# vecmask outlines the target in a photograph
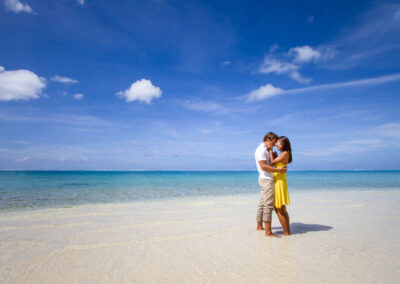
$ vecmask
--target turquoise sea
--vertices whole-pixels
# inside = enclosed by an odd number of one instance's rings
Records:
[[[140,201],[189,197],[246,194],[258,194],[258,187],[257,183],[258,173],[251,171],[195,172],[140,172],[118,171],[0,171],[0,211],[9,211],[57,207],[69,207],[86,204]],[[400,171],[292,171],[287,173],[289,192],[304,191],[394,190],[400,190]]]

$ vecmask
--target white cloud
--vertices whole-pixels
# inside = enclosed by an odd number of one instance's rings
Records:
[[[294,80],[300,83],[307,84],[313,80],[311,78],[307,78],[301,75],[300,70],[303,64],[320,61],[333,58],[336,54],[335,50],[331,47],[325,47],[313,48],[307,45],[292,48],[287,52],[279,54],[275,54],[276,49],[279,47],[275,44],[270,48],[269,52],[265,57],[263,62],[260,67],[258,71],[265,74],[274,73],[280,75],[284,74],[288,76]]]
[[[80,5],[84,5],[85,1],[86,0],[77,0],[77,1]]]
[[[259,67],[259,72],[267,74],[271,73],[282,74],[286,74],[291,78],[301,83],[308,83],[312,80],[308,78],[304,78],[298,71],[301,67],[297,64],[280,59],[274,57],[272,53],[271,53],[265,57],[264,60],[263,64]],[[277,48],[273,48],[272,52]]]
[[[221,67],[222,65],[223,67],[231,64],[231,62],[229,61],[225,61],[221,63]]]
[[[38,99],[46,85],[45,79],[28,70],[21,70],[5,71],[4,67],[0,66],[0,101],[23,100]]]
[[[66,77],[61,76],[57,75],[56,75],[52,77],[51,80],[56,82],[70,84],[74,84],[79,82],[77,80]]]
[[[6,9],[13,12],[18,13],[22,12],[33,13],[33,11],[31,7],[29,5],[18,0],[4,0],[4,2]]]
[[[264,61],[260,68],[260,72],[268,74],[269,73],[275,73],[280,74],[289,72],[296,71],[300,68],[298,65],[287,62],[284,62],[274,58],[270,55],[265,57]]]
[[[74,94],[73,97],[74,99],[78,100],[82,100],[84,96],[83,94],[79,93],[78,94]]]
[[[328,84],[324,84],[301,88],[286,90],[274,87],[270,84],[266,85],[254,90],[247,94],[248,100],[253,101],[258,100],[262,100],[267,99],[276,95],[306,93],[306,92],[326,90],[338,88],[353,87],[371,85],[377,85],[395,81],[400,81],[400,73],[395,73],[397,74],[388,75],[372,78],[343,82]]]
[[[311,82],[313,80],[310,78],[306,78],[302,76],[299,72],[295,71],[291,72],[290,71],[289,77],[296,81],[298,81],[300,83],[307,84]]]
[[[257,101],[264,100],[271,97],[281,94],[285,92],[286,91],[280,88],[277,88],[271,85],[272,84],[268,84],[264,86],[263,86],[248,93],[248,97],[249,101]]]
[[[368,85],[372,85],[381,84],[394,81],[400,81],[400,72],[395,74],[382,76],[378,77],[359,80],[355,80],[351,81],[343,82],[328,84],[323,84],[309,87],[303,88],[294,89],[285,91],[285,93],[291,94],[298,93],[302,93],[312,91],[324,90],[331,89],[347,87],[351,87]]]
[[[304,63],[319,59],[321,57],[321,53],[318,51],[307,45],[305,46],[295,47],[290,49],[288,54],[293,56],[295,57],[294,61],[300,63]]]
[[[126,99],[127,102],[140,101],[145,102],[148,104],[150,104],[152,100],[156,98],[160,98],[162,94],[162,92],[160,88],[153,85],[151,81],[146,79],[142,79],[132,83],[132,84],[127,90],[118,92],[117,95],[122,98]]]

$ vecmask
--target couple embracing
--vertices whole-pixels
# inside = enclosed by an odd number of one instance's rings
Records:
[[[290,222],[288,213],[286,207],[286,205],[290,204],[286,178],[287,164],[292,161],[292,154],[290,142],[288,138],[284,136],[278,137],[274,132],[270,132],[265,135],[262,143],[257,147],[255,154],[256,165],[259,173],[259,177],[258,181],[260,189],[260,201],[257,212],[257,230],[264,230],[263,223],[264,223],[266,236],[277,237],[271,230],[272,211],[275,210],[284,231],[284,235],[290,235]],[[276,152],[273,152],[273,148],[275,144],[281,155],[278,156]]]

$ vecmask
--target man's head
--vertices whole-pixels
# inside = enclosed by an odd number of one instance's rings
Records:
[[[266,148],[272,148],[275,144],[277,142],[278,138],[277,134],[276,134],[273,132],[268,132],[264,137],[263,142],[264,140],[264,144],[268,147]]]

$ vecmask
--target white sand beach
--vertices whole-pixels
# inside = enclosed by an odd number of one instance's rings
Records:
[[[400,283],[400,191],[352,191],[348,192],[303,192],[290,194],[292,203],[288,208],[292,225],[292,236],[275,239],[265,237],[263,232],[256,231],[255,215],[258,202],[258,195],[210,197],[116,204],[88,205],[71,208],[64,208],[0,213],[0,283],[220,283]],[[275,232],[281,231],[276,215],[273,216],[273,228]]]

